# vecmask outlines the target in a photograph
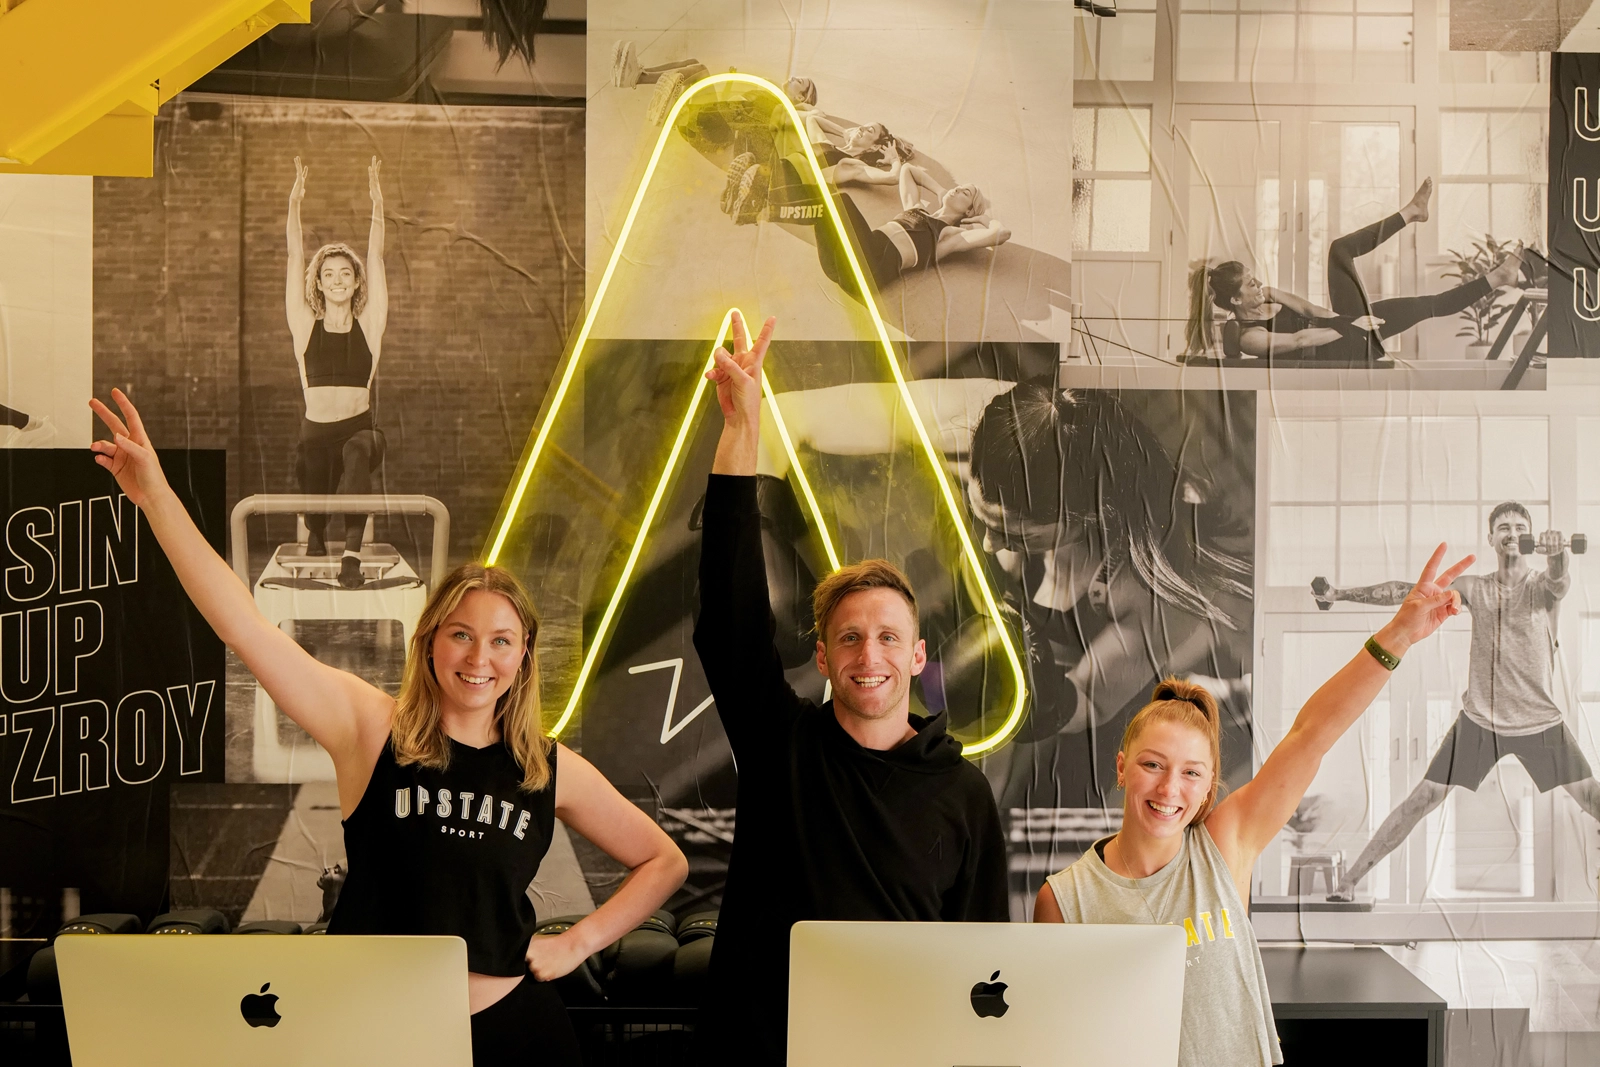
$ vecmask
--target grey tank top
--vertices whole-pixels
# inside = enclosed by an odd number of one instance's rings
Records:
[[[1283,1062],[1270,1004],[1263,964],[1253,930],[1223,857],[1203,824],[1187,828],[1179,854],[1166,867],[1144,879],[1125,878],[1108,869],[1100,853],[1109,838],[1101,839],[1074,864],[1046,879],[1067,922],[1182,925],[1187,936],[1187,958],[1178,1067],[1265,1067]]]

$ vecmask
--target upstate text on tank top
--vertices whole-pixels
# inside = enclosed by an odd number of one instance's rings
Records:
[[[1102,850],[1111,837],[1101,839],[1074,864],[1046,879],[1067,922],[1179,925],[1186,931],[1187,955],[1178,1067],[1265,1067],[1283,1062],[1272,1014],[1263,965],[1253,931],[1226,863],[1203,825],[1187,828],[1178,856],[1161,870],[1141,880],[1118,875],[1105,864]]]
[[[522,790],[523,772],[508,745],[497,743],[478,749],[450,740],[450,765],[443,770],[396,763],[391,742],[385,745],[360,804],[343,824],[349,872],[330,921],[330,934],[456,935],[466,940],[469,970],[486,975],[517,976],[526,973],[525,952],[538,919],[527,891],[549,846],[554,825],[556,747],[550,749],[551,778],[545,789],[533,794]]]
[[[1554,621],[1559,601],[1545,572],[1529,570],[1520,581],[1504,582],[1497,575],[1464,576],[1453,582],[1472,618],[1468,684],[1463,696],[1463,712],[1480,725],[1505,736],[1538,733],[1562,722],[1562,712],[1552,693],[1555,648]]]

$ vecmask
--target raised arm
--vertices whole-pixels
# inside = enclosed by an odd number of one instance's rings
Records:
[[[1559,531],[1549,530],[1539,535],[1539,551],[1548,554],[1544,578],[1551,595],[1558,601],[1566,596],[1571,586],[1571,577],[1568,554],[1563,534]]]
[[[1319,602],[1330,603],[1338,601],[1379,606],[1397,606],[1403,603],[1412,588],[1411,582],[1391,581],[1365,586],[1344,588],[1324,586],[1319,593],[1318,581],[1313,581],[1312,586],[1313,595]]]
[[[699,572],[699,609],[693,639],[735,757],[755,756],[770,749],[774,730],[799,709],[799,699],[787,682],[775,642],[776,623],[771,612],[756,495],[761,399],[761,367],[775,322],[770,318],[753,346],[742,318],[736,316],[733,325],[735,354],[718,349],[715,368],[706,374],[715,382],[724,422],[702,511],[702,539]]]
[[[389,731],[394,700],[356,676],[322,664],[260,613],[249,590],[206,540],[166,480],[155,451],[132,402],[119,390],[112,390],[120,417],[95,398],[89,405],[114,435],[111,441],[94,441],[95,461],[112,473],[124,493],[143,513],[190,599],[227,646],[237,653],[281,709],[331,755],[339,779],[341,802],[347,815],[355,807]]]
[[[1387,683],[1392,673],[1365,647],[1307,700],[1284,740],[1276,746],[1253,779],[1222,801],[1206,819],[1206,826],[1227,861],[1237,883],[1246,884],[1256,859],[1295,811],[1318,770],[1323,756],[1361,715]],[[1460,595],[1449,586],[1475,559],[1469,555],[1439,574],[1446,546],[1440,543],[1393,618],[1373,636],[1376,644],[1397,658],[1432,634],[1446,619],[1460,612]]]
[[[987,216],[972,218],[958,227],[948,227],[940,233],[935,251],[935,260],[941,260],[950,254],[1003,244],[1011,238],[1011,232],[1002,223]]]
[[[835,184],[855,183],[870,185],[896,185],[900,180],[900,175],[904,164],[896,157],[891,158],[889,167],[885,168],[874,166],[852,157],[848,157],[841,160],[831,168],[831,177]]]
[[[383,197],[380,180],[381,161],[374,155],[369,165],[369,190],[372,208],[366,264],[367,297],[361,320],[361,326],[373,356],[373,365],[368,385],[376,375],[382,340],[386,327],[388,298],[384,254],[385,221]]]
[[[304,196],[308,170],[297,155],[294,160],[296,171],[296,178],[290,193],[287,214],[287,254],[285,304],[286,319],[291,332],[297,361],[301,361],[302,388],[306,386],[303,362],[303,354],[316,318],[305,297],[305,275],[306,267],[301,220],[301,204]]]
[[[1266,301],[1279,304],[1305,317],[1315,319],[1330,319],[1338,317],[1335,312],[1312,303],[1294,293],[1272,287],[1263,287],[1262,295]]]
[[[557,755],[556,816],[628,870],[627,876],[605,903],[560,935],[532,937],[526,956],[530,971],[538,981],[550,981],[571,972],[590,955],[611,944],[634,929],[677,890],[687,876],[688,864],[681,850],[647,814],[626,798],[587,760],[561,745]]]
[[[902,164],[899,171],[898,182],[902,208],[906,210],[930,204],[939,205],[946,191],[931,175],[924,167],[912,164]]]

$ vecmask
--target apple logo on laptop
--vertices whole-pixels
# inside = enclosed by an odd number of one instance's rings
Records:
[[[972,1007],[978,1017],[1003,1017],[1010,1007],[1004,999],[1007,983],[997,981],[1001,972],[997,970],[991,976],[990,981],[976,983],[972,988],[970,996]]]
[[[274,1027],[282,1020],[275,1007],[278,996],[267,992],[270,986],[270,982],[262,986],[259,994],[249,994],[242,998],[240,1008],[244,1020],[252,1027]]]

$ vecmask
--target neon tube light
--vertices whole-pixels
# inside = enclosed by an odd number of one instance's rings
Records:
[[[692,97],[721,84],[740,84],[770,95],[782,106],[799,137],[806,159],[873,325],[919,444],[930,465],[991,624],[995,627],[1014,680],[1015,696],[1001,728],[962,749],[966,756],[983,754],[1002,746],[1020,725],[1027,698],[1026,680],[1019,653],[1008,630],[947,472],[916,407],[845,222],[831,194],[821,166],[804,135],[804,125],[788,96],[775,84],[750,74],[726,73],[703,78],[682,93],[667,116],[573,346],[521,468],[484,561],[491,566],[497,561],[561,406],[573,382],[586,345],[677,118]],[[660,501],[678,461],[707,381],[702,376],[679,428],[678,434],[619,581],[585,657],[573,693],[550,736],[558,736],[571,720],[632,573]],[[831,565],[838,567],[838,559],[775,402],[769,382],[763,374],[763,389],[803,494],[818,523]],[[725,342],[731,311],[719,330],[717,346]]]

